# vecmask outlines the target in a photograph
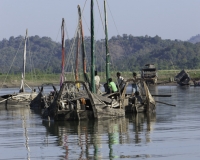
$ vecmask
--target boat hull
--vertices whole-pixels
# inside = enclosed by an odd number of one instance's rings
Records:
[[[104,119],[109,119],[121,117],[125,117],[125,113],[124,108],[122,108],[119,102],[115,99],[109,98],[95,94],[90,92],[87,85],[83,82],[79,81],[75,82],[67,81],[65,82],[64,82],[58,94],[58,95],[50,105],[46,108],[45,109],[43,113],[43,118],[53,119],[57,121],[58,120],[82,120],[99,119],[97,120]],[[77,83],[82,84],[83,89],[74,91],[74,89],[77,85],[76,86]],[[68,87],[71,86],[71,90],[66,90],[66,87]]]
[[[155,112],[156,110],[156,105],[154,104],[150,104],[148,108],[146,104],[141,104],[133,105],[135,104],[131,104],[125,107],[125,112],[128,113],[140,113],[151,112]]]
[[[112,108],[109,106],[104,106],[100,107],[95,107],[94,110],[94,117],[99,120],[111,119],[116,118],[123,117],[125,116],[125,112],[124,109],[120,108]]]
[[[30,106],[26,104],[0,104],[0,110],[13,110],[23,108],[30,108]]]
[[[5,95],[0,97],[0,104],[11,105],[15,105],[20,106],[20,105],[24,106],[25,105],[29,105],[32,99],[34,99],[37,95],[37,93],[35,92],[31,93],[20,93],[13,95]]]
[[[54,120],[57,121],[68,121],[81,120],[85,120],[94,119],[94,116],[92,111],[86,110],[61,110],[63,111],[58,111],[56,115],[54,116]]]
[[[176,78],[174,78],[178,85],[179,84],[181,86],[190,85],[190,83],[189,83],[191,79],[188,73],[184,70],[183,70],[174,77]]]

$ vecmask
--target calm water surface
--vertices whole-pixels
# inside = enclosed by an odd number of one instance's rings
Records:
[[[169,106],[157,103],[157,109],[155,114],[145,115],[147,114],[131,114],[116,120],[109,120],[101,122],[96,121],[66,122],[43,121],[40,115],[40,111],[34,111],[27,108],[23,109],[5,110],[5,106],[1,106],[0,115],[0,159],[50,159],[54,160],[59,159],[70,159],[68,160],[79,159],[81,160],[90,159],[158,159],[175,160],[200,159],[200,87],[184,87],[182,88],[178,86],[158,86],[149,88],[153,94],[171,94],[172,97],[162,98],[156,98],[156,100],[177,105],[176,107]],[[5,91],[1,91],[1,94]]]

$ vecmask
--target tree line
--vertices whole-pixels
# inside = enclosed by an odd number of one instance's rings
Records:
[[[145,36],[136,37],[131,35],[124,34],[121,36],[119,35],[111,37],[108,42],[109,46],[109,51],[111,58],[110,65],[111,71],[130,71],[139,70],[145,66],[143,65],[150,63],[155,64],[156,68],[161,70],[178,69],[196,69],[200,68],[200,43],[197,41],[194,43],[195,36],[188,41],[162,39],[158,36],[153,37]],[[37,35],[29,37],[27,47],[27,57],[26,61],[27,63],[26,68],[27,72],[34,71],[34,72],[57,73],[61,73],[61,43],[53,41],[48,37],[40,37]],[[22,36],[14,37],[13,36],[8,39],[3,39],[0,43],[0,73],[6,73],[9,71],[12,73],[20,73],[23,66],[23,55],[24,39]],[[76,39],[65,39],[66,67],[66,73],[75,69],[75,57],[77,50]],[[95,49],[96,69],[99,71],[105,71],[105,40],[95,40]],[[87,62],[87,70],[90,71],[90,37],[84,37]],[[79,58],[79,71],[81,72],[82,67],[81,52]]]

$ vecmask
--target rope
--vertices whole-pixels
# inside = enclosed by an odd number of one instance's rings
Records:
[[[71,54],[74,52],[74,48],[77,35],[77,33],[79,29],[79,23],[78,23],[74,36],[74,38],[72,39],[74,39],[72,44],[71,45],[68,56],[67,61],[65,61],[65,70],[67,70],[70,64],[73,65],[74,64],[72,60],[74,59],[74,54]],[[84,6],[84,7],[82,11],[83,14],[83,11],[84,11],[87,0],[86,0]],[[86,55],[86,61],[88,59],[87,56],[87,52]],[[71,64],[70,62],[71,60]]]
[[[7,79],[9,73],[11,69],[16,58],[18,52],[20,48],[23,41],[24,40],[22,40],[18,49],[14,57],[10,67],[3,82],[1,85],[0,91],[2,89],[3,85]]]
[[[59,33],[60,33],[61,29],[61,27],[58,31],[57,35],[56,40],[57,41]],[[48,67],[48,66],[50,62],[50,61],[53,56],[50,56],[49,61],[47,63],[47,69]],[[54,48],[53,47],[53,49],[54,49]]]
[[[74,37],[73,39],[74,39],[72,44],[71,45],[69,53],[67,60],[66,62],[65,60],[65,70],[68,68],[69,62],[71,59],[71,55],[72,55],[75,43],[76,37],[78,30],[78,26],[77,26]]]
[[[109,10],[111,14],[111,16],[115,25],[118,35],[119,35],[119,33],[114,19],[111,11],[109,6],[108,2],[107,2]]]
[[[96,0],[99,12],[101,21],[102,23],[103,29],[105,34],[105,32],[104,25],[101,14],[98,1]]]
[[[30,46],[29,36],[28,39],[28,46],[29,50],[28,53],[30,57],[29,58],[31,67],[30,68],[31,76],[32,78],[31,79],[33,80],[33,73],[35,75],[35,79],[36,77],[35,69],[32,59],[32,52],[30,51],[31,45]]]
[[[24,82],[28,88],[32,90],[32,89],[28,84]]]
[[[84,16],[85,15],[81,14],[83,18],[85,23],[86,23],[87,29],[88,27],[89,32],[91,32],[89,27],[88,26],[86,21],[84,17]],[[87,0],[86,0],[82,11],[83,14],[83,12],[84,11]]]

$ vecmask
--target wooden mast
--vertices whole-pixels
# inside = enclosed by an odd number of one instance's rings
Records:
[[[21,82],[20,91],[18,92],[25,92],[24,86],[25,74],[26,60],[26,46],[28,34],[28,29],[26,29],[26,33],[25,37],[24,48],[23,63],[23,69]]]
[[[75,68],[76,66],[75,71],[75,79],[77,82],[79,78],[78,75],[78,69],[79,59],[78,61],[79,57],[80,45],[80,24],[78,29],[77,36],[77,48],[76,57]]]
[[[108,79],[110,78],[110,56],[108,46],[108,36],[107,23],[107,19],[106,4],[106,0],[104,0],[104,7],[105,21],[105,40],[106,54],[106,79],[108,83]]]
[[[64,25],[65,21],[64,23],[64,18],[62,18],[61,32],[61,36],[62,48],[62,56],[61,67],[62,69],[60,79],[60,86],[61,88],[63,81],[64,83],[64,70],[65,66],[64,68],[65,64],[65,42],[64,38],[65,34],[64,29]]]
[[[94,5],[93,0],[91,0],[91,91],[92,93],[96,93],[95,84],[94,78],[95,74],[94,76],[95,68],[95,59],[94,57],[95,53],[94,38],[94,13],[93,15],[94,9],[93,10]]]
[[[81,35],[81,39],[82,53],[82,59],[83,71],[85,83],[86,81],[89,85],[90,86],[89,78],[86,70],[86,54],[85,50],[84,35],[82,23],[81,9],[79,5],[78,6],[79,20]]]

